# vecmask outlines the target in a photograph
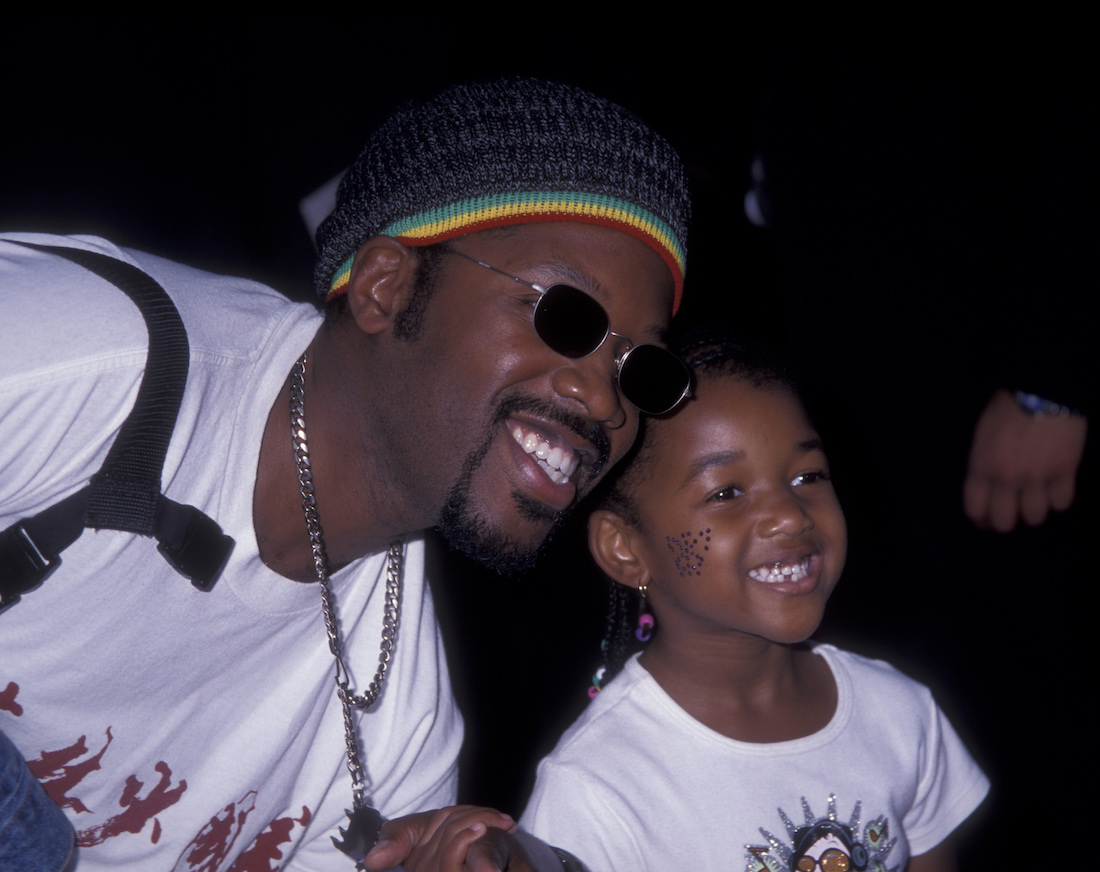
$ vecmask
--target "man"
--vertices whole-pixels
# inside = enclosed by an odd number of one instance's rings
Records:
[[[416,531],[437,524],[456,546],[503,571],[527,565],[556,522],[625,453],[635,436],[639,407],[672,406],[687,389],[674,359],[657,347],[682,289],[688,203],[684,171],[671,147],[624,110],[577,89],[524,79],[452,88],[432,100],[403,107],[377,130],[341,187],[337,208],[319,231],[318,289],[327,300],[324,318],[253,283],[199,272],[92,238],[10,237],[104,253],[138,266],[169,291],[187,328],[192,364],[161,477],[165,496],[203,510],[237,543],[211,592],[194,591],[140,535],[88,530],[63,554],[61,568],[0,618],[0,725],[77,829],[81,869],[348,869],[352,864],[330,844],[353,797],[393,818],[452,803],[461,724],[450,693]],[[0,529],[36,514],[86,485],[131,409],[145,365],[147,339],[138,310],[117,290],[69,260],[12,242],[0,242],[7,364],[0,386],[7,460],[0,470]],[[423,816],[384,831],[383,860],[426,862],[436,823]],[[523,860],[499,822],[490,846],[501,864]],[[333,698],[334,653],[344,696],[364,695],[365,715]]]

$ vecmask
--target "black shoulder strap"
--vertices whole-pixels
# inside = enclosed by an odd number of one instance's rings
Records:
[[[0,610],[14,603],[22,594],[38,586],[61,562],[60,554],[88,528],[121,530],[158,538],[158,548],[170,564],[201,590],[210,590],[223,568],[235,542],[211,519],[194,507],[173,502],[161,493],[161,472],[187,380],[189,349],[185,328],[173,302],[163,288],[142,270],[109,256],[85,250],[20,242],[25,246],[63,256],[114,284],[134,301],[145,320],[149,336],[147,363],[135,402],[104,462],[87,487],[29,519],[23,519],[0,533]]]

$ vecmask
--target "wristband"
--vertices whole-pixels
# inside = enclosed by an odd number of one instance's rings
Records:
[[[1068,406],[1063,405],[1023,391],[1018,390],[1013,393],[1015,401],[1021,410],[1035,418],[1050,416],[1068,417],[1073,416],[1084,416],[1081,412]]]

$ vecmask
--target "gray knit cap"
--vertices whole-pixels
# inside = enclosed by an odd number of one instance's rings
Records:
[[[628,110],[576,87],[528,78],[510,78],[455,86],[428,100],[411,102],[396,110],[374,133],[339,187],[336,208],[317,230],[319,254],[314,280],[320,297],[330,299],[345,291],[353,255],[363,241],[375,235],[390,235],[408,245],[427,245],[488,228],[543,221],[574,221],[604,225],[630,233],[652,247],[667,263],[675,280],[677,308],[682,289],[690,206],[686,174],[675,149]]]

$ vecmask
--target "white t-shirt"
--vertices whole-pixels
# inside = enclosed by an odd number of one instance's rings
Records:
[[[12,238],[99,250],[144,268],[172,295],[187,328],[191,361],[186,391],[166,459],[162,485],[169,498],[201,508],[237,541],[227,568],[211,592],[200,592],[168,566],[150,539],[112,531],[88,531],[63,554],[60,569],[0,618],[0,727],[20,747],[31,768],[71,818],[81,844],[79,870],[347,870],[351,862],[329,842],[352,802],[342,721],[316,584],[296,583],[275,574],[260,561],[252,523],[252,500],[261,439],[269,412],[293,364],[320,326],[319,313],[254,282],[204,273],[88,237],[62,239],[27,234]],[[132,405],[146,358],[146,331],[139,310],[120,291],[74,263],[0,241],[0,357],[0,530],[83,487],[99,466]],[[453,803],[462,728],[449,686],[439,635],[423,574],[423,542],[408,543],[397,648],[380,701],[359,719],[360,746],[374,801],[387,817]],[[353,688],[364,690],[377,667],[385,594],[385,553],[346,566],[332,581]]]
[[[838,707],[828,726],[810,736],[790,741],[762,744],[735,741],[697,722],[668,696],[635,657],[597,697],[539,766],[536,786],[520,824],[530,832],[577,855],[595,872],[693,870],[787,870],[799,827],[816,827],[806,844],[815,858],[828,845],[829,820],[846,826],[851,844],[840,846],[851,858],[860,852],[852,844],[862,844],[868,871],[903,869],[909,857],[928,851],[944,839],[978,806],[989,785],[934,702],[928,690],[884,662],[870,660],[822,644],[814,649],[828,664],[837,683]]]

